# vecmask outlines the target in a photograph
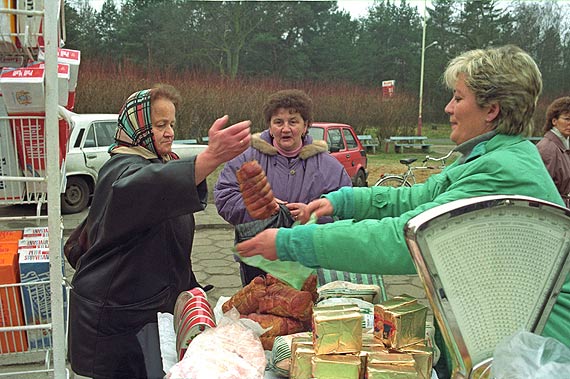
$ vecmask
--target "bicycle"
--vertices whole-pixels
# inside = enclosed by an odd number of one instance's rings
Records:
[[[400,163],[407,166],[407,171],[403,174],[383,174],[373,186],[405,187],[410,187],[414,184],[416,184],[416,178],[414,174],[414,170],[432,170],[436,169],[443,170],[446,166],[446,160],[453,154],[454,150],[451,150],[449,153],[442,157],[438,158],[434,158],[427,155],[422,162],[423,166],[412,166],[413,163],[417,161],[417,158],[405,158],[400,160]],[[436,166],[428,166],[425,164],[429,161],[434,162],[442,162]]]

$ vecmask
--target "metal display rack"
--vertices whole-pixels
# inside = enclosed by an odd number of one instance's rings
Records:
[[[0,164],[0,183],[5,195],[0,201],[0,205],[25,204],[37,204],[36,216],[1,217],[0,221],[33,219],[38,220],[46,219],[49,232],[49,276],[26,283],[0,285],[0,365],[13,363],[31,356],[44,356],[45,366],[43,370],[2,372],[0,376],[16,377],[21,374],[34,375],[41,373],[50,373],[55,378],[70,377],[66,365],[66,342],[64,304],[65,292],[53,289],[66,288],[63,275],[62,242],[63,225],[60,208],[60,194],[65,182],[65,163],[60,148],[58,115],[58,79],[57,50],[60,44],[63,27],[63,0],[37,0],[0,1],[0,58],[3,66],[11,63],[15,65],[37,60],[40,46],[44,47],[45,81],[45,115],[16,117],[5,115],[0,118],[0,150],[10,150],[11,154],[4,154],[4,159]],[[13,316],[14,306],[19,302],[31,302],[35,315],[25,323]],[[49,319],[35,318],[36,314],[50,314]],[[47,203],[47,215],[41,215],[42,206]],[[10,161],[6,156],[17,157],[17,162]],[[46,338],[29,338],[38,334]],[[5,196],[11,192],[15,196]]]

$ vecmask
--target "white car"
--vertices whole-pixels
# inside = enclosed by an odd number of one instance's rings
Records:
[[[99,170],[110,157],[108,149],[113,142],[117,124],[118,114],[78,114],[67,111],[61,111],[63,117],[70,122],[71,130],[68,152],[66,158],[66,186],[61,198],[61,212],[65,214],[78,213],[87,207],[90,203],[98,177]],[[205,149],[207,145],[175,143],[173,145],[173,150],[182,158],[198,154]]]

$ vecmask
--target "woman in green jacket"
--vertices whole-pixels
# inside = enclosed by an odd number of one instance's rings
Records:
[[[541,75],[536,64],[528,54],[514,46],[469,51],[453,59],[444,73],[445,84],[453,91],[453,97],[445,108],[451,123],[451,140],[458,145],[454,150],[462,156],[439,174],[431,176],[425,183],[401,188],[378,187],[362,188],[342,188],[310,203],[300,218],[305,223],[313,212],[318,217],[329,215],[337,216],[341,221],[323,225],[304,225],[289,229],[269,229],[250,240],[237,245],[238,252],[243,256],[263,255],[267,259],[293,260],[310,267],[321,267],[356,272],[383,274],[414,274],[415,270],[405,242],[403,230],[408,220],[426,210],[455,200],[493,194],[511,194],[531,196],[564,206],[564,204],[535,146],[522,137],[529,134],[533,126],[532,118],[542,87]],[[554,337],[570,347],[570,278],[567,278],[542,335]]]

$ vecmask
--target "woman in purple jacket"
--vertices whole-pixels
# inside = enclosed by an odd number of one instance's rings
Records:
[[[546,122],[544,128],[544,138],[536,145],[539,151],[547,169],[553,179],[556,186],[565,203],[566,207],[570,207],[570,145],[569,141],[570,135],[570,97],[566,96],[554,100],[549,106],[546,113]]]
[[[257,160],[265,172],[277,201],[285,203],[294,218],[306,204],[322,195],[345,186],[351,186],[351,180],[341,164],[328,153],[326,141],[314,141],[306,131],[313,120],[312,101],[307,94],[299,90],[283,90],[270,95],[263,108],[264,119],[269,129],[252,136],[251,145],[245,152],[225,164],[214,189],[215,203],[219,214],[232,225],[236,225],[253,221],[245,207],[236,177],[236,172],[245,161]],[[258,275],[265,272],[240,261],[240,269],[244,286]],[[319,220],[320,223],[332,220]],[[278,208],[276,203],[276,213]]]

